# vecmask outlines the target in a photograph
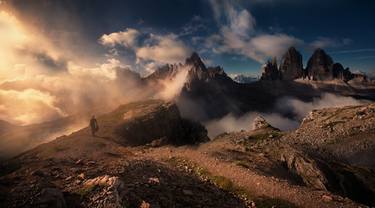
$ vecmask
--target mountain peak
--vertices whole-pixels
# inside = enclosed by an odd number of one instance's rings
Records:
[[[186,59],[185,63],[188,65],[194,65],[194,66],[205,70],[206,68],[206,67],[198,54],[199,53],[193,52],[191,56],[190,57]]]

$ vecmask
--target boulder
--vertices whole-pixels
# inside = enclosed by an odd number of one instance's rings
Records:
[[[252,124],[252,130],[256,130],[263,129],[269,127],[270,127],[272,126],[268,123],[267,122],[262,116],[257,116],[254,120]]]

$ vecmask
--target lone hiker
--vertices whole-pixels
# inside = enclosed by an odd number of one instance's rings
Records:
[[[99,129],[98,123],[95,117],[95,116],[94,114],[90,120],[90,124],[92,136],[95,136],[95,134]]]

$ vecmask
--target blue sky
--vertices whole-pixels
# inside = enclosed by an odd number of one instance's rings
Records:
[[[259,74],[262,63],[272,56],[280,57],[289,46],[295,46],[303,55],[305,64],[315,48],[320,47],[326,50],[336,62],[340,62],[353,70],[359,70],[367,72],[375,72],[375,0],[316,0],[312,1],[288,0],[186,0],[108,0],[104,1],[92,0],[61,0],[57,1],[39,0],[32,1],[14,0],[9,4],[19,18],[35,26],[57,45],[79,53],[92,56],[99,60],[110,57],[120,61],[138,71],[150,71],[167,62],[180,60],[186,55],[196,50],[209,65],[222,65],[227,73]]]

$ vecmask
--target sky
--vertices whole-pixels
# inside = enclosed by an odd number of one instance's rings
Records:
[[[159,95],[139,85],[131,70],[146,76],[162,65],[183,62],[193,51],[198,52],[207,66],[222,66],[229,75],[242,74],[257,76],[261,73],[261,66],[270,58],[276,56],[279,60],[289,47],[294,46],[303,54],[305,66],[308,59],[316,48],[323,48],[338,62],[354,71],[361,71],[374,74],[375,68],[375,12],[375,1],[358,0],[354,1],[344,0],[225,0],[97,0],[0,0],[0,119],[19,125],[37,123],[76,114],[89,109],[112,109],[120,104],[150,97],[166,99],[181,87],[179,79],[173,80],[163,80],[159,83],[166,92]]]
[[[375,12],[375,1],[369,0],[266,0],[141,0],[130,0],[40,0],[28,1],[20,0],[6,1],[2,0],[0,6],[23,23],[42,34],[54,46],[75,59],[79,58],[90,63],[111,60],[146,75],[150,73],[159,66],[168,63],[183,61],[193,51],[197,51],[208,65],[221,65],[228,74],[240,73],[256,75],[265,61],[275,55],[279,60],[288,47],[294,46],[302,53],[305,66],[308,59],[316,48],[323,48],[333,57],[334,61],[339,62],[355,71],[375,72]]]

